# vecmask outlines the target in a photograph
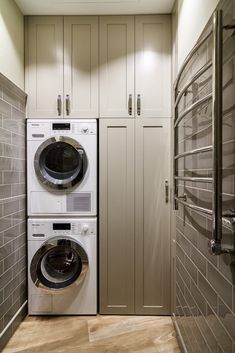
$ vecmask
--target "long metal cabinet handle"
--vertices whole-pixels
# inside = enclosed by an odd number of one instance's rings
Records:
[[[141,96],[139,93],[137,96],[137,115],[140,116],[141,114]]]
[[[165,180],[165,203],[168,203],[169,201],[169,181],[167,180]]]
[[[57,100],[57,106],[58,116],[61,116],[62,108],[62,106],[61,95],[58,95]]]
[[[67,93],[66,98],[66,115],[70,115],[70,97]]]
[[[131,115],[132,115],[132,94],[129,94],[128,105],[128,114]]]

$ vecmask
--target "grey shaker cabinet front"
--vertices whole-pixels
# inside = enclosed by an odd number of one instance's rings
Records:
[[[101,119],[100,124],[100,259],[100,314],[123,314],[170,315],[170,204],[166,197],[166,187],[169,182],[170,162],[170,119],[133,119]]]
[[[134,181],[134,120],[114,119],[102,119],[100,122],[100,148],[99,152],[100,158],[100,210],[99,214],[100,226],[100,250],[99,254],[100,260],[100,312],[103,314],[132,314],[134,311]]]

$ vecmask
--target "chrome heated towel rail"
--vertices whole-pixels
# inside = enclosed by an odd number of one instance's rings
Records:
[[[194,47],[185,60],[180,70],[174,85],[175,100],[174,109],[174,199],[175,209],[178,209],[178,204],[182,204],[183,206],[212,217],[213,229],[213,235],[208,244],[208,248],[211,254],[215,255],[219,255],[223,253],[229,253],[234,254],[235,250],[225,249],[221,246],[222,236],[222,223],[228,223],[232,224],[235,220],[235,211],[222,212],[222,118],[223,114],[222,105],[222,68],[223,62],[222,55],[223,31],[227,26],[223,27],[223,23],[222,10],[214,11],[212,28]],[[212,105],[212,145],[183,152],[178,154],[178,127],[180,122],[193,110],[210,101]],[[187,156],[207,152],[212,150],[213,169],[211,178],[207,177],[191,177],[178,175],[178,161]],[[212,183],[212,209],[204,208],[187,202],[187,195],[178,195],[178,181],[186,181]],[[179,103],[181,99],[186,93],[189,87],[202,75],[212,67],[212,92],[194,103],[179,115],[178,109]],[[195,74],[191,78],[180,91],[179,88],[179,83],[185,69],[193,56],[208,39],[212,39],[213,45],[213,52],[212,59]]]

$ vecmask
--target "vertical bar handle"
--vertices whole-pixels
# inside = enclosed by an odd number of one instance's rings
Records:
[[[61,116],[62,108],[62,106],[61,95],[58,95],[57,100],[57,106],[58,116]]]
[[[137,96],[137,115],[140,116],[141,114],[141,96],[139,93]]]
[[[165,181],[165,203],[168,203],[169,201],[169,183],[167,179]]]
[[[132,115],[132,94],[129,94],[128,105],[128,114],[131,115]]]
[[[66,115],[70,115],[70,97],[67,93],[66,98]]]
[[[212,206],[213,214],[212,212],[213,238],[209,242],[209,250],[212,255],[220,255],[223,251],[221,244],[222,234],[222,116],[223,112],[222,105],[222,92],[223,88],[222,83],[222,74],[223,54],[222,47],[223,35],[222,31],[223,27],[222,9],[214,12],[213,17],[213,59],[212,76],[213,80],[212,89],[213,93],[212,102],[212,119],[213,161],[213,193]]]

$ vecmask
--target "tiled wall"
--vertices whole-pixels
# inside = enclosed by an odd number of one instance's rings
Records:
[[[180,205],[176,215],[176,320],[188,353],[235,353],[235,263],[231,264],[231,257],[227,255],[214,256],[210,255],[207,249],[208,240],[212,237],[212,222],[210,218]],[[235,209],[235,30],[224,31],[223,99],[223,210]],[[212,143],[211,118],[212,105],[210,101],[189,114],[180,124],[178,129],[179,141],[179,152],[209,145]],[[208,152],[199,155],[189,156],[179,160],[178,168],[180,176],[212,176],[212,153]],[[188,202],[210,209],[212,208],[212,185],[208,183],[190,182],[179,182],[179,194],[186,193]],[[181,101],[178,109],[182,111],[188,106],[212,90],[211,69],[198,79]],[[182,88],[188,79],[201,67],[212,59],[211,39],[194,56],[187,67],[179,86]],[[223,247],[234,248],[235,244],[235,224],[232,228],[223,228]],[[231,23],[232,18],[234,1],[227,0],[218,6],[224,8],[224,24]],[[206,30],[211,28],[210,22]]]
[[[19,324],[26,311],[27,288],[26,279],[26,207],[25,186],[26,182],[25,163],[25,94],[2,75],[0,73],[0,336],[0,351]]]

